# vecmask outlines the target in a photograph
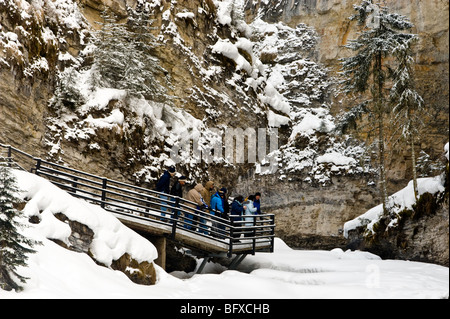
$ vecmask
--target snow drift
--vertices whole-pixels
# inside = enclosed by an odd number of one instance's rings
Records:
[[[58,240],[70,246],[68,239],[71,233],[69,225],[56,218],[55,214],[62,213],[72,221],[76,221],[89,227],[95,234],[90,249],[94,259],[107,266],[111,265],[114,260],[118,260],[121,256],[127,253],[138,262],[146,261],[151,262],[157,258],[156,248],[148,241],[123,225],[118,219],[98,206],[76,199],[41,177],[21,171],[14,170],[14,174],[18,181],[18,187],[23,191],[21,195],[27,202],[24,211],[24,215],[29,218],[36,215],[41,221],[32,227],[32,232],[48,239]]]
[[[136,285],[121,272],[97,265],[87,254],[67,250],[46,238],[57,238],[63,241],[67,240],[67,226],[52,215],[56,212],[63,212],[75,220],[85,223],[95,231],[95,256],[107,263],[127,251],[139,260],[153,260],[156,256],[156,250],[150,243],[124,226],[108,213],[100,208],[74,198],[45,180],[29,173],[14,171],[20,188],[24,190],[22,196],[28,200],[25,210],[27,216],[40,215],[40,224],[31,224],[23,231],[25,235],[44,243],[36,247],[37,253],[29,256],[28,267],[17,269],[22,274],[30,278],[21,293],[0,291],[0,299],[59,298],[164,298],[168,299],[219,298],[232,299],[317,298],[449,298],[449,273],[447,267],[417,262],[383,260],[371,253],[336,249],[329,251],[294,251],[277,237],[274,253],[258,253],[245,259],[238,271],[230,271],[217,264],[209,263],[205,270],[206,274],[199,275],[180,273],[175,274],[182,279],[173,276],[156,266],[158,282],[152,286]]]

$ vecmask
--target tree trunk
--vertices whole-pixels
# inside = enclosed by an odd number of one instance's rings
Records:
[[[376,111],[378,119],[378,137],[379,159],[380,185],[380,190],[382,201],[383,206],[383,210],[386,215],[387,211],[387,187],[386,183],[385,162],[385,156],[384,133],[384,113],[383,84],[384,82],[382,72],[382,56],[380,52],[376,58],[374,68],[375,81],[376,85],[375,94]]]
[[[413,178],[414,198],[416,199],[416,203],[419,196],[419,192],[417,184],[417,177],[416,158],[416,152],[414,148],[414,134],[412,131],[409,136],[409,140],[411,147],[411,158],[412,164]],[[408,115],[409,117],[409,113],[408,111]]]
[[[380,181],[380,189],[382,200],[384,213],[387,213],[387,197],[388,199],[387,190],[386,180],[385,165],[385,155],[384,138],[383,115],[380,111],[378,122],[378,130],[379,132],[378,136],[379,152],[379,159]]]
[[[0,267],[0,289],[7,291],[11,291],[14,289],[16,292],[21,290],[21,287],[17,285],[13,279],[11,277],[6,268],[7,267]]]

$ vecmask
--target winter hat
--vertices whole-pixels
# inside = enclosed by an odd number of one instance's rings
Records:
[[[173,166],[169,168],[169,173],[173,173],[172,174],[176,172],[175,166],[174,168]]]
[[[227,189],[224,187],[220,189],[219,192],[219,193],[223,193],[223,194],[227,193]]]
[[[187,178],[184,176],[182,176],[177,180],[185,182],[187,181]]]

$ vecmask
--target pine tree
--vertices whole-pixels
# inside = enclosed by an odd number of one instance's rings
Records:
[[[122,83],[125,79],[125,70],[127,66],[127,54],[134,49],[129,41],[126,40],[126,26],[116,22],[116,18],[114,14],[105,9],[101,14],[102,22],[99,22],[102,28],[95,33],[94,69],[93,76],[93,84],[97,87],[111,87],[119,89],[123,87]]]
[[[78,74],[74,67],[68,67],[62,72],[58,75],[57,84],[55,90],[54,96],[50,102],[51,107],[56,110],[60,110],[64,106],[69,108],[70,110],[75,111],[78,106],[83,104],[84,100],[82,95],[78,87],[77,88],[78,83],[77,82]]]
[[[392,71],[393,84],[390,95],[391,103],[393,103],[393,123],[397,130],[401,130],[401,137],[407,141],[411,149],[411,153],[413,180],[413,187],[416,200],[418,199],[417,172],[415,145],[416,138],[419,134],[418,130],[422,123],[421,118],[423,116],[424,104],[423,99],[415,89],[414,72],[414,62],[412,50],[412,45],[418,38],[416,36],[396,47],[393,53],[399,65]]]
[[[393,13],[389,13],[387,8],[375,3],[371,0],[365,0],[359,5],[354,5],[356,14],[350,17],[352,21],[356,20],[362,29],[357,39],[351,41],[345,46],[356,54],[341,60],[344,90],[348,93],[370,93],[371,97],[367,102],[365,108],[359,110],[366,112],[370,121],[376,132],[377,137],[381,195],[384,211],[387,212],[387,193],[385,159],[385,135],[386,115],[390,110],[385,96],[386,86],[389,75],[389,64],[387,58],[391,56],[397,46],[408,40],[413,36],[402,31],[411,29],[412,25],[406,17]],[[358,116],[363,115],[359,112]]]
[[[95,43],[96,49],[94,53],[94,71],[92,75],[93,85],[99,87],[109,87],[126,90],[132,95],[137,96],[143,96],[148,99],[162,101],[168,98],[166,89],[156,78],[158,74],[165,73],[164,69],[160,67],[158,59],[152,54],[152,50],[156,47],[156,39],[151,34],[153,20],[149,19],[147,13],[140,11],[130,11],[131,18],[125,23],[119,23],[114,14],[104,10],[102,13],[101,29],[96,32],[96,39]]]
[[[159,75],[160,77],[167,77],[168,73],[165,69],[161,67],[158,59],[155,55],[155,49],[160,45],[151,31],[158,29],[153,27],[154,19],[150,19],[149,12],[142,7],[139,7],[134,10],[129,8],[129,18],[127,22],[127,26],[131,36],[135,50],[133,53],[136,54],[136,59],[143,62],[142,69],[136,68],[129,68],[130,76],[129,80],[135,80],[133,86],[139,88],[141,94],[151,99],[159,101],[165,101],[171,98],[168,96],[167,89],[155,78]],[[166,84],[168,84],[168,79],[166,78]]]
[[[7,290],[13,290],[19,291],[23,289],[15,282],[14,278],[17,278],[20,282],[25,283],[28,278],[24,277],[17,273],[17,267],[22,266],[27,266],[26,262],[28,258],[27,254],[36,252],[32,248],[37,242],[27,238],[18,232],[18,228],[25,227],[22,223],[17,220],[22,216],[20,212],[14,208],[14,204],[21,201],[17,196],[18,191],[15,178],[11,173],[9,168],[0,164],[0,288]]]
[[[128,8],[128,13],[129,17],[127,23],[129,30],[134,33],[133,39],[136,43],[136,47],[141,51],[151,54],[153,49],[159,45],[157,39],[151,32],[158,29],[152,26],[155,20],[150,18],[148,11],[147,11],[141,7],[139,7],[134,10],[132,8]]]

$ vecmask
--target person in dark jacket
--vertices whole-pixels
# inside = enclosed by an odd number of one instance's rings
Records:
[[[243,225],[240,222],[242,221],[243,207],[243,203],[244,199],[242,195],[238,195],[233,201],[231,207],[230,216],[231,222],[234,227],[240,227]],[[242,235],[241,234],[240,230],[235,229],[233,232],[233,238],[238,238]]]
[[[225,193],[225,195],[223,199],[223,204],[224,212],[222,216],[225,219],[229,220],[230,210],[231,206],[230,208],[229,198],[227,193]]]
[[[171,195],[176,196],[180,198],[183,198],[183,187],[186,183],[186,181],[187,181],[185,176],[181,176],[181,177],[177,179],[177,180],[172,187],[170,193]]]
[[[169,170],[166,170],[159,180],[156,186],[156,192],[163,193],[159,195],[161,202],[162,205],[168,205],[168,197],[164,195],[163,194],[169,194],[170,192],[170,182],[171,178],[175,175],[176,171],[174,167],[170,167]],[[164,217],[167,210],[167,207],[161,206],[161,216]]]
[[[242,195],[238,195],[233,201],[231,207],[230,217],[232,221],[242,221],[243,205],[243,203],[244,199]]]
[[[173,177],[175,175],[176,171],[174,167],[170,167],[169,169],[164,172],[164,173],[160,178],[156,185],[156,190],[157,192],[169,194],[170,192],[170,185],[171,177]]]
[[[179,201],[176,197],[181,198],[179,199],[183,198],[183,187],[186,183],[186,176],[182,176],[177,179],[177,180],[172,187],[170,193],[172,196],[176,196],[172,199],[172,206],[176,208],[180,207]],[[175,209],[173,211],[174,216],[172,217],[177,218],[181,215],[180,214],[179,210]]]
[[[261,215],[261,210],[260,206],[261,204],[260,200],[261,198],[261,194],[262,193],[258,192],[254,195],[255,200],[253,202],[254,207],[257,209],[256,213],[257,215]]]

